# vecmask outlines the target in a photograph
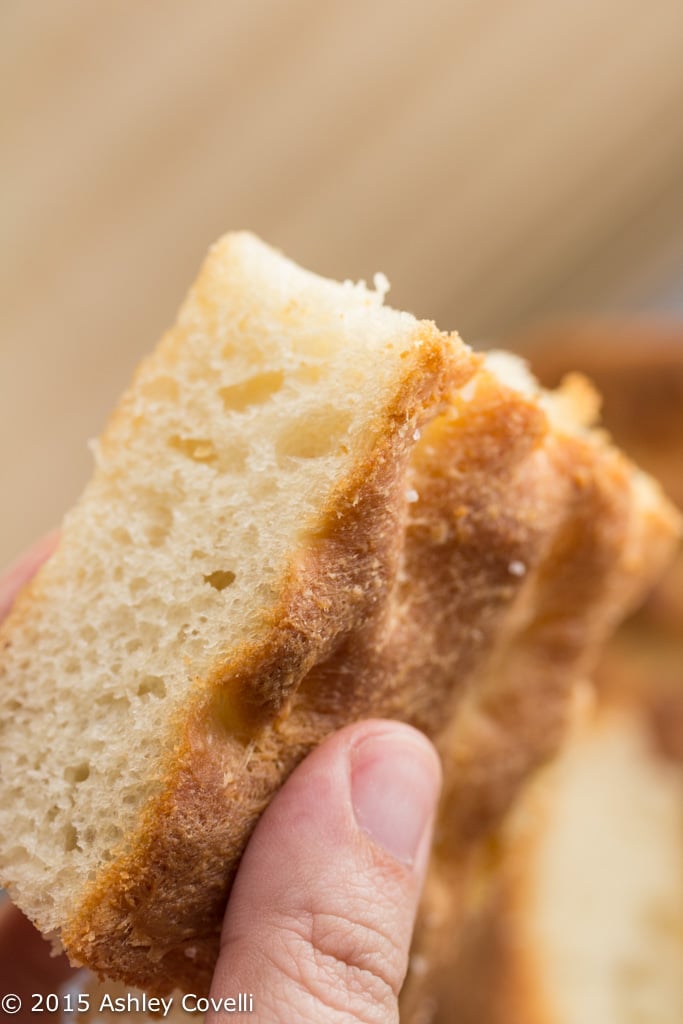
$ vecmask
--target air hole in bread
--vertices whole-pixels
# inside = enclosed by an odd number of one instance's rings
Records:
[[[166,402],[173,402],[177,401],[179,393],[178,384],[172,377],[166,376],[159,376],[150,379],[141,385],[141,390],[144,396],[154,401]]]
[[[217,458],[217,454],[215,446],[211,440],[203,438],[184,438],[174,434],[169,441],[169,446],[191,460],[206,464],[215,462]]]
[[[90,774],[90,765],[86,760],[75,765],[65,768],[64,773],[64,778],[66,782],[73,784],[77,784],[86,780]]]
[[[147,676],[139,683],[137,690],[138,697],[152,696],[161,699],[166,696],[166,687],[162,678],[155,676]]]
[[[279,456],[284,457],[311,459],[337,454],[342,450],[342,439],[347,433],[351,418],[351,414],[330,406],[306,417],[306,427],[296,424],[289,427],[280,435],[275,448]]]
[[[117,695],[111,692],[104,692],[97,697],[95,703],[99,706],[103,708],[119,709],[123,713],[127,712],[130,702],[126,695]]]
[[[70,823],[64,827],[63,834],[63,843],[65,852],[71,852],[78,848],[78,834],[76,828]]]
[[[98,841],[100,838],[104,839],[105,844],[104,849],[104,856],[106,860],[113,860],[120,852],[120,841],[123,834],[117,829],[113,834],[107,833],[103,836],[98,836]]]
[[[218,591],[222,591],[231,585],[234,581],[236,577],[234,572],[227,570],[218,570],[204,576],[205,582]]]
[[[250,406],[263,404],[281,389],[285,377],[281,371],[269,371],[254,376],[236,384],[220,389],[219,394],[227,411],[242,411]]]
[[[83,640],[87,643],[92,643],[97,637],[97,633],[94,627],[89,624],[87,624],[82,627],[80,632]]]
[[[132,538],[130,532],[124,527],[118,526],[113,529],[111,535],[113,540],[117,543],[123,545],[128,545],[132,544]]]

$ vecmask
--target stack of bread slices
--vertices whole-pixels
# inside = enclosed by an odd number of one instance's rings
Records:
[[[447,784],[438,843],[457,891],[468,882],[467,864],[495,832],[530,774],[560,747],[601,644],[659,575],[674,547],[679,519],[658,488],[594,429],[595,394],[580,378],[553,392],[542,391],[520,361],[504,354],[476,356],[457,337],[383,305],[385,285],[337,284],[304,271],[248,234],[237,234],[214,246],[173,327],[140,368],[95,448],[95,474],[63,527],[59,548],[20,598],[0,633],[0,875],[14,901],[75,960],[103,975],[153,992],[206,991],[217,949],[221,917],[240,855],[260,814],[293,767],[330,731],[359,717],[383,715],[410,721],[434,738],[445,760]]]

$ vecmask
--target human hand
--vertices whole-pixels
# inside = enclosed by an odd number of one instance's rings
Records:
[[[433,817],[440,783],[440,769],[436,753],[422,734],[407,726],[387,721],[356,722],[330,737],[299,766],[265,811],[244,854],[225,916],[221,945],[210,996],[217,1004],[244,991],[253,994],[253,1024],[355,1024],[387,1024],[398,1021],[398,995],[405,974],[416,909],[428,857]],[[72,974],[65,957],[50,958],[48,945],[17,910],[8,903],[0,909],[0,979],[23,997],[28,1010],[30,993],[53,991]],[[0,619],[8,612],[19,588],[30,578],[55,545],[55,536],[38,543],[0,582]],[[206,1024],[228,1019],[218,1008],[207,1013]],[[31,1020],[30,1014],[15,1016],[14,1021]]]

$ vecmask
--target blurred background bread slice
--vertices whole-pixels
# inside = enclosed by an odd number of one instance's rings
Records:
[[[678,1024],[683,1015],[683,773],[654,744],[642,706],[624,704],[619,707],[602,705],[597,715],[582,722],[560,759],[541,774],[519,802],[502,832],[495,868],[481,860],[479,886],[469,888],[465,927],[457,938],[461,951],[440,983],[441,1004],[432,1021],[444,1024],[621,1024],[638,1021]]]
[[[0,416],[1,456],[0,565],[60,518],[90,473],[86,439],[96,434],[135,365],[173,319],[177,302],[208,244],[224,230],[247,227],[329,277],[369,277],[380,268],[391,278],[393,302],[472,338],[494,337],[538,313],[595,309],[682,309],[683,137],[679,125],[683,94],[683,7],[679,1],[544,0],[348,0],[344,3],[168,0],[162,4],[76,0],[29,1],[0,11],[0,52],[5,74],[2,104],[4,135],[0,233],[4,258],[0,272]]]

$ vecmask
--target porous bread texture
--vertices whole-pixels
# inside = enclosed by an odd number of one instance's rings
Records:
[[[579,727],[559,759],[530,785],[505,824],[494,859],[481,857],[479,886],[470,886],[449,937],[451,956],[448,972],[431,979],[437,993],[433,1024],[482,1024],[638,1024],[642,1021],[676,1024],[683,1018],[683,809],[683,773],[655,749],[642,706],[608,707]]]
[[[74,957],[86,960],[92,924],[74,924],[110,863],[116,865],[113,899],[126,887],[121,858],[153,839],[162,819],[196,871],[197,881],[183,880],[179,888],[191,905],[193,890],[205,884],[189,930],[204,929],[213,948],[230,874],[252,824],[285,767],[270,763],[267,788],[249,794],[248,775],[262,720],[277,717],[294,685],[354,624],[368,616],[391,566],[391,543],[407,506],[403,477],[408,453],[425,418],[434,413],[451,388],[471,377],[479,361],[455,338],[382,305],[382,295],[359,285],[331,283],[300,269],[249,235],[228,236],[214,247],[173,328],[138,372],[95,450],[96,471],[78,506],[65,520],[60,548],[20,600],[0,636],[2,797],[0,807],[2,879],[13,897],[44,932],[58,934]],[[195,972],[186,921],[174,935],[171,910],[161,934],[146,935],[127,892],[118,926],[119,939],[147,957],[146,983],[158,971],[164,943],[179,949],[186,972]],[[183,802],[175,771],[186,762],[195,819],[179,824],[173,816]],[[337,553],[343,530],[359,515],[366,526]],[[181,898],[172,881],[158,883],[167,898]],[[211,749],[224,743],[227,754],[211,762]],[[239,807],[235,822],[224,824],[232,803]]]
[[[3,759],[14,758],[2,810],[7,827],[3,859],[16,899],[44,927],[56,929],[71,956],[99,971],[151,990],[207,990],[217,946],[221,915],[240,854],[258,816],[293,766],[331,730],[362,715],[391,715],[412,722],[439,740],[484,680],[485,717],[507,741],[492,747],[478,728],[467,735],[468,777],[487,820],[503,811],[530,769],[559,743],[574,683],[617,618],[657,572],[672,543],[675,521],[655,488],[637,486],[635,470],[577,418],[572,430],[555,423],[537,394],[486,368],[453,339],[400,314],[381,310],[366,290],[324,283],[280,260],[251,239],[240,238],[214,253],[172,332],[140,374],[102,441],[95,478],[66,529],[61,549],[20,604],[4,632],[3,672],[12,681],[15,725],[0,736]],[[28,741],[35,724],[49,719],[32,679],[48,678],[43,635],[69,650],[71,636],[91,624],[94,605],[117,623],[117,634],[89,633],[86,672],[54,675],[60,696],[44,752]],[[55,806],[77,833],[45,832],[36,843],[31,814]],[[484,671],[504,650],[528,652],[505,677],[497,704],[495,676]],[[275,348],[281,361],[250,363],[235,341],[241,337],[259,353]],[[97,740],[86,776],[73,751]],[[34,797],[24,797],[17,768],[28,767]],[[148,414],[159,407],[169,416],[162,435]],[[86,552],[99,559],[94,578],[83,560]],[[213,361],[216,350],[229,366],[225,377]],[[593,582],[587,616],[585,573]],[[526,695],[525,670],[533,663],[532,684]],[[448,840],[459,850],[469,831]],[[87,834],[102,818],[104,833]],[[107,836],[112,820],[122,835]]]

